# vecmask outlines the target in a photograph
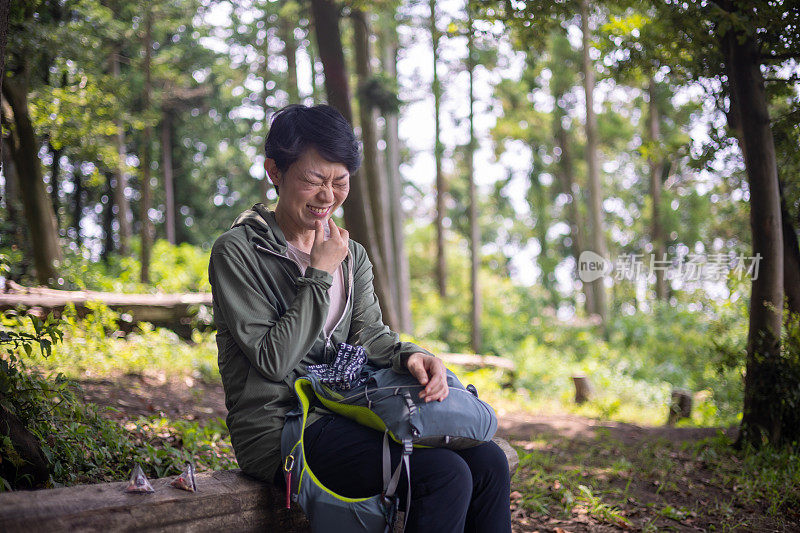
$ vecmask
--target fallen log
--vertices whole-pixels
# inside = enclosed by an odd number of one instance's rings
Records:
[[[0,311],[22,307],[26,309],[37,308],[44,314],[51,312],[59,316],[67,305],[73,304],[81,316],[89,311],[89,302],[99,302],[120,313],[121,321],[132,326],[140,322],[148,322],[158,326],[172,328],[181,335],[187,328],[190,335],[192,321],[197,314],[200,306],[210,307],[212,303],[211,293],[149,294],[112,293],[93,291],[68,291],[37,287],[23,287],[9,280],[6,286],[6,292],[0,293]],[[203,320],[210,324],[210,311]]]
[[[174,489],[168,485],[176,476],[150,480],[156,492],[152,494],[132,494],[123,492],[128,482],[104,483],[35,491],[20,491],[0,494],[0,531],[23,531],[27,533],[57,531],[139,531],[201,532],[232,531],[240,532],[271,531],[306,533],[311,529],[298,504],[293,504],[290,510],[284,508],[285,496],[282,490],[270,483],[263,483],[245,475],[237,469],[198,473],[196,477],[197,492],[193,493]],[[512,476],[518,465],[517,452],[504,439],[494,438],[506,454]]]
[[[469,368],[480,368],[493,367],[513,372],[515,369],[515,364],[512,360],[498,356],[469,354],[447,353],[438,353],[438,357],[448,364],[463,366]]]

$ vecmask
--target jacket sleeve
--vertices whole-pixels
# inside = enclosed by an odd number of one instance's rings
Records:
[[[239,260],[223,252],[212,252],[209,267],[209,277],[215,311],[220,312],[225,325],[238,345],[250,362],[263,376],[272,381],[282,381],[311,349],[324,325],[330,301],[327,289],[332,285],[332,276],[328,272],[311,267],[307,267],[305,275],[298,279],[298,293],[282,317],[275,306],[257,285],[252,272]]]
[[[411,342],[400,341],[399,336],[383,323],[379,303],[373,287],[373,269],[366,252],[361,245],[354,243],[357,251],[354,255],[353,310],[347,343],[364,347],[371,361],[383,367],[391,366],[397,372],[407,372],[407,360],[410,355],[417,352],[433,355],[428,351]]]

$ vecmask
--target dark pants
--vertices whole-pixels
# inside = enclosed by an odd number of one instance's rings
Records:
[[[407,525],[407,532],[474,532],[499,533],[511,531],[509,498],[510,484],[507,459],[503,451],[492,441],[475,447],[457,451],[441,448],[415,448],[410,458],[412,500]],[[322,483],[335,492],[348,497],[368,497],[382,492],[382,452],[383,434],[343,417],[327,415],[305,429],[305,451],[308,465]],[[401,510],[405,510],[407,486],[404,470],[398,489]],[[391,442],[392,469],[397,466],[401,456],[401,446]]]

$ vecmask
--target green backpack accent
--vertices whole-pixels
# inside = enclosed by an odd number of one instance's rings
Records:
[[[284,459],[284,473],[287,478],[287,488],[290,492],[292,500],[300,504],[311,525],[313,533],[351,533],[360,531],[389,533],[393,531],[398,508],[396,493],[402,466],[406,467],[408,480],[410,446],[393,474],[389,472],[390,455],[388,437],[384,432],[383,453],[383,467],[384,489],[382,493],[367,498],[351,498],[336,493],[329,489],[314,475],[305,459],[303,437],[309,408],[315,396],[310,380],[301,377],[295,381],[294,388],[301,405],[287,414],[281,437],[281,448]]]
[[[282,453],[285,473],[291,473],[291,492],[295,501],[299,502],[316,532],[391,531],[396,515],[397,502],[396,491],[402,467],[406,468],[408,484],[406,520],[410,504],[410,468],[409,457],[414,447],[441,447],[463,449],[490,441],[497,428],[497,419],[491,406],[479,399],[474,387],[465,388],[451,371],[447,370],[449,396],[441,402],[426,402],[418,397],[423,387],[412,375],[398,373],[390,368],[374,370],[366,384],[343,394],[324,385],[312,374],[298,378],[293,384],[301,406],[288,414],[282,435]],[[384,433],[383,454],[383,493],[369,498],[355,499],[341,496],[326,488],[313,474],[304,459],[302,437],[309,407],[315,399],[329,410]],[[395,470],[391,473],[388,437],[404,446],[402,457]]]

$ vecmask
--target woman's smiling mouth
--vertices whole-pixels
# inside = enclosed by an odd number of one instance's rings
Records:
[[[316,207],[309,205],[307,205],[308,210],[314,215],[318,217],[323,217],[327,215],[330,210],[330,206],[324,208]]]

